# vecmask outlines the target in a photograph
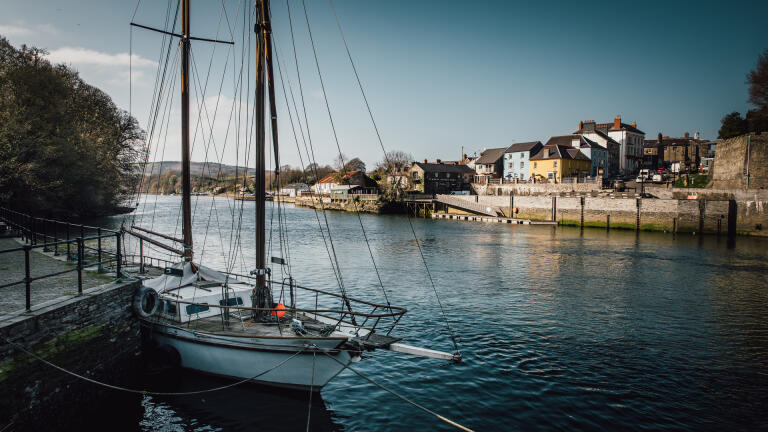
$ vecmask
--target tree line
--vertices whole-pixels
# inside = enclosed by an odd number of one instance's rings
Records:
[[[134,167],[146,156],[145,133],[134,118],[116,106],[107,94],[82,80],[76,71],[65,65],[50,63],[45,57],[47,51],[23,45],[17,49],[0,35],[0,201],[2,205],[38,215],[65,216],[85,216],[111,214],[116,211],[124,199],[134,193],[139,176]]]
[[[756,68],[748,73],[746,82],[749,86],[749,95],[748,102],[756,108],[748,110],[743,118],[739,112],[733,112],[724,116],[721,122],[721,127],[718,134],[718,138],[725,139],[748,133],[755,133],[768,132],[768,48],[758,58]]]

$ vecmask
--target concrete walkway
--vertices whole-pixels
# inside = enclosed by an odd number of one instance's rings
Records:
[[[56,299],[63,296],[77,294],[77,271],[67,273],[35,281],[31,285],[31,302],[33,306]],[[31,278],[75,268],[75,264],[53,256],[49,253],[43,253],[41,249],[33,249],[30,253],[30,260]],[[25,276],[25,260],[23,251],[0,254],[0,285],[23,280]],[[0,316],[13,312],[25,310],[25,284],[21,283],[10,287],[0,288]],[[83,289],[89,288],[105,284],[115,280],[111,275],[99,274],[93,271],[83,271]],[[0,239],[0,251],[21,247],[23,243],[15,238],[4,237]]]

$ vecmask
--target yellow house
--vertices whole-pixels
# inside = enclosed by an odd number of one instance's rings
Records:
[[[546,182],[560,183],[565,178],[586,176],[590,174],[591,166],[591,161],[578,149],[562,145],[555,145],[549,144],[542,147],[538,153],[530,158],[531,177],[537,182]]]

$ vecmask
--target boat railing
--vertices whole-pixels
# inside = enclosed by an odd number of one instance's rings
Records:
[[[346,296],[326,290],[298,285],[291,279],[287,281],[267,281],[273,287],[274,297],[279,300],[292,298],[291,294],[285,295],[285,288],[310,294],[310,296],[295,295],[296,301],[287,301],[286,309],[218,305],[191,301],[173,300],[174,303],[203,306],[225,310],[239,310],[253,312],[279,312],[280,310],[306,314],[315,318],[320,317],[348,326],[363,328],[372,332],[377,329],[384,331],[389,334],[406,312],[406,308]],[[179,263],[165,259],[132,254],[125,254],[126,265],[139,265],[143,271],[148,267],[162,268],[169,267]],[[230,276],[234,279],[249,283],[255,283],[256,276],[232,272],[220,271],[218,272]],[[324,306],[334,302],[339,303],[340,307]],[[307,307],[300,304],[315,303]],[[281,289],[278,294],[277,287]],[[358,318],[363,320],[358,323]]]

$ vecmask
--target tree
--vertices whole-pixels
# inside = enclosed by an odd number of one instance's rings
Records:
[[[757,64],[754,70],[750,71],[747,75],[747,82],[749,85],[749,97],[748,101],[755,106],[761,111],[768,112],[768,49],[766,49],[758,58]]]
[[[750,132],[757,133],[768,132],[768,110],[749,110],[747,113],[745,121],[746,121],[748,130]]]
[[[144,142],[145,135],[134,118],[116,107],[107,94],[83,81],[76,72],[63,65],[53,65],[44,58],[45,51],[24,46],[17,50],[4,38],[0,37],[0,143],[0,200],[20,210],[40,214],[94,215],[109,213],[127,196],[133,193],[139,177],[135,167],[146,153]]]
[[[738,112],[733,112],[723,117],[721,123],[721,127],[718,133],[718,138],[725,139],[741,135],[747,132],[747,123]]]
[[[411,165],[413,161],[413,156],[410,154],[403,151],[393,150],[385,154],[384,160],[378,163],[375,170],[384,174],[383,175],[406,171]]]
[[[357,158],[353,158],[346,163],[343,170],[347,172],[354,171],[362,171],[364,174],[366,170],[366,165],[361,159]]]

